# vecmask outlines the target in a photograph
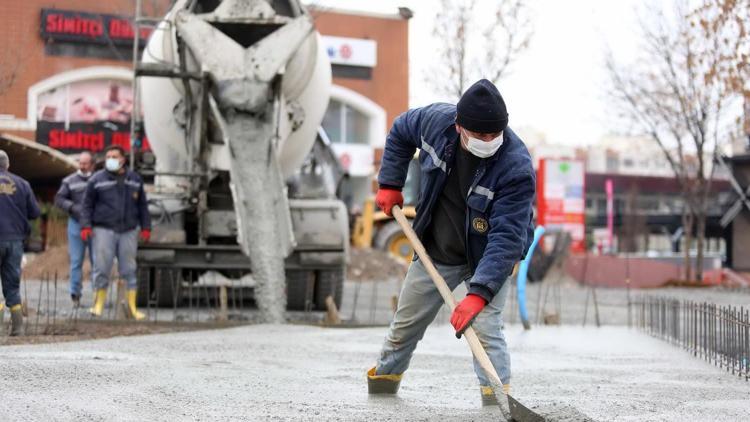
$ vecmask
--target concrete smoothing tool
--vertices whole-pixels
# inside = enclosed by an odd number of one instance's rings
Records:
[[[506,420],[521,422],[540,422],[546,419],[523,405],[508,394],[503,393],[503,385],[495,369],[472,327],[468,327],[463,334],[467,341],[473,354],[490,380],[501,411]],[[456,306],[456,302],[451,291],[427,254],[425,249],[399,206],[395,206],[391,209],[393,215],[400,225],[432,279],[444,301],[452,312]],[[507,407],[502,403],[508,403]]]

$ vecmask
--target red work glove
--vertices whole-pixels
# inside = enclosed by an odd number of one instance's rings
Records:
[[[151,230],[149,229],[142,229],[140,232],[140,237],[143,242],[147,242],[150,240],[151,234]]]
[[[83,241],[87,241],[91,238],[92,234],[92,228],[90,227],[83,227],[80,232],[80,236]]]
[[[487,303],[487,301],[478,295],[468,294],[455,308],[451,316],[450,321],[456,331],[456,337],[460,338],[463,333],[471,324]]]
[[[378,207],[382,209],[387,216],[392,216],[392,208],[394,205],[398,205],[402,207],[404,202],[403,195],[401,191],[395,189],[385,188],[380,188],[377,192],[375,200]]]

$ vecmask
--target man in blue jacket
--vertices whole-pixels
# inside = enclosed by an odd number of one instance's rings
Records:
[[[105,303],[114,257],[118,258],[118,275],[128,283],[128,306],[131,316],[135,319],[142,319],[146,316],[137,311],[136,304],[137,289],[136,266],[136,258],[139,226],[142,241],[149,241],[151,225],[147,202],[141,177],[136,173],[126,167],[125,151],[120,146],[111,146],[106,149],[105,169],[96,172],[87,183],[81,214],[81,237],[85,242],[91,237],[94,254],[93,280],[95,291],[95,302],[90,311],[95,316],[101,316]]]
[[[536,183],[532,160],[524,144],[508,126],[508,115],[503,98],[492,83],[483,79],[471,86],[463,95],[457,105],[439,103],[407,111],[396,119],[387,138],[378,180],[380,186],[376,198],[377,205],[389,216],[393,206],[403,204],[402,190],[409,163],[418,147],[422,180],[413,227],[439,271],[452,290],[464,281],[469,293],[457,306],[450,318],[458,336],[471,325],[476,331],[504,385],[510,386],[510,361],[502,329],[502,312],[510,283],[509,279],[515,264],[523,258],[533,238],[532,210]],[[408,367],[414,349],[442,305],[442,299],[421,262],[417,258],[409,268],[394,317],[377,363],[368,373],[369,393],[396,393],[402,376]],[[475,360],[474,367],[479,380],[482,403],[486,405],[497,403],[489,380]]]
[[[28,182],[15,174],[8,172],[9,164],[9,157],[4,151],[0,150],[0,276],[5,305],[0,304],[0,318],[5,306],[9,307],[11,312],[11,336],[21,335],[23,316],[20,292],[20,284],[21,266],[24,249],[23,244],[30,232],[29,220],[37,219],[41,213],[33,193]]]
[[[92,175],[94,167],[93,157],[90,152],[84,151],[79,156],[78,160],[79,170],[64,178],[55,197],[55,205],[66,212],[69,216],[67,232],[68,236],[68,246],[70,266],[70,294],[75,308],[79,308],[82,289],[82,268],[86,250],[89,249],[89,258],[93,266],[93,259],[90,241],[83,241],[80,234],[81,230],[80,224],[84,195],[88,181]]]

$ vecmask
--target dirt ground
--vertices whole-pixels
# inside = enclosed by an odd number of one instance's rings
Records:
[[[347,280],[355,282],[358,281],[380,281],[396,279],[402,279],[406,274],[408,267],[403,261],[396,259],[386,252],[374,249],[366,249],[352,248],[350,251],[350,261],[347,270]]]
[[[11,337],[4,335],[0,335],[0,346],[30,344],[56,343],[110,338],[120,336],[134,336],[175,332],[191,331],[210,328],[207,324],[165,323],[140,323],[124,321],[102,321],[80,320],[75,323],[60,323],[53,327],[51,326],[41,330],[39,335],[24,335],[16,337]],[[4,327],[7,333],[8,327]],[[221,325],[213,325],[219,327]]]
[[[44,252],[37,254],[27,254],[22,276],[24,279],[35,280],[49,278],[53,278],[56,273],[59,280],[67,280],[69,276],[69,256],[66,244],[48,247]],[[84,279],[89,279],[91,270],[90,263],[87,256],[83,266]]]

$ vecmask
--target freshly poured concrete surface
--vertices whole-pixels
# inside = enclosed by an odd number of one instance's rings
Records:
[[[386,328],[329,329],[306,326],[258,325],[232,329],[118,338],[106,340],[0,348],[0,389],[3,399],[0,418],[39,420],[471,420],[499,421],[497,409],[479,407],[479,395],[467,345],[454,337],[449,326],[431,326],[417,351],[397,397],[367,397],[365,371],[375,362]],[[513,358],[513,389],[515,397],[531,407],[568,406],[596,420],[725,420],[750,420],[750,384],[694,357],[683,350],[625,327],[536,327],[525,333],[520,326],[509,326],[507,332]]]

